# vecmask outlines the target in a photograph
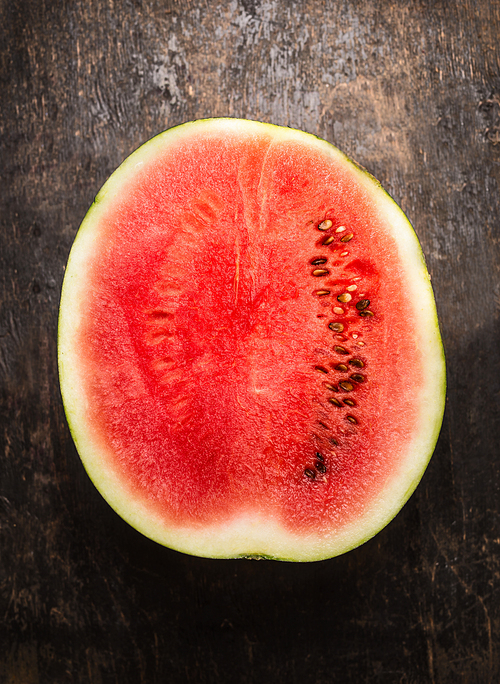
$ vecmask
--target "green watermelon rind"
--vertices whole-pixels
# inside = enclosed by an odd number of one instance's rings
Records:
[[[308,133],[253,121],[223,118],[198,120],[175,127],[157,135],[132,153],[110,177],[100,190],[82,223],[69,256],[61,297],[59,321],[58,356],[61,390],[66,414],[71,433],[87,473],[101,494],[118,514],[141,533],[159,543],[187,554],[216,558],[254,557],[291,561],[317,561],[340,555],[361,545],[373,537],[393,519],[411,496],[423,476],[438,439],[444,411],[446,391],[445,362],[433,292],[420,243],[408,219],[377,180],[330,143]],[[273,521],[242,518],[219,526],[181,529],[170,529],[159,519],[155,519],[145,505],[131,496],[125,484],[106,464],[106,459],[102,457],[106,449],[93,433],[86,419],[86,401],[83,379],[79,376],[78,351],[75,337],[79,321],[79,302],[85,297],[85,269],[87,256],[91,255],[101,212],[136,174],[142,165],[151,160],[164,148],[190,136],[217,134],[222,130],[227,132],[258,133],[264,130],[278,141],[293,140],[317,148],[350,166],[353,173],[376,203],[396,236],[409,285],[413,288],[409,295],[409,306],[413,306],[414,319],[418,318],[419,341],[426,347],[426,383],[421,399],[421,427],[402,466],[403,472],[394,476],[392,481],[371,504],[361,519],[332,532],[328,538],[292,534]]]

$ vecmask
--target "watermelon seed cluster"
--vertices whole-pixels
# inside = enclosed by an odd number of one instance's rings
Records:
[[[317,460],[314,465],[314,469],[312,468],[306,468],[304,473],[309,479],[314,480],[316,479],[316,473],[323,475],[327,472],[327,468],[324,462],[324,458],[322,454],[316,451],[316,458]]]
[[[328,392],[349,394],[355,390],[358,385],[366,382],[366,377],[358,370],[364,368],[365,364],[362,360],[351,355],[351,351],[338,344],[333,346],[333,351],[340,356],[351,356],[346,362],[332,363],[330,368],[339,373],[350,373],[350,368],[357,371],[342,379],[335,384],[331,382],[324,382],[323,385]],[[345,244],[350,242],[354,237],[354,233],[347,231],[346,226],[340,225],[322,239],[320,243],[323,247],[334,244],[337,233],[339,242]],[[313,268],[310,274],[316,278],[322,278],[330,275],[330,271],[327,266],[328,258],[322,255],[317,255],[309,262]],[[346,305],[352,305],[358,286],[353,283],[345,287],[344,291],[337,295],[336,299],[339,304]],[[362,295],[355,304],[356,311],[361,318],[373,317],[374,313],[369,308],[371,301]],[[322,474],[326,472],[326,468],[323,457],[317,452],[318,460],[313,468],[309,467],[304,470],[304,476],[315,481],[317,472]],[[338,408],[356,407],[356,402],[352,397],[329,396],[327,400],[329,404]],[[327,326],[331,331],[340,335],[345,329],[345,324],[339,321],[330,321]],[[326,232],[333,228],[334,222],[330,219],[324,219],[316,226],[319,231]],[[326,287],[316,290],[314,294],[319,297],[326,297],[332,294],[331,288]],[[338,305],[332,307],[333,313],[340,316],[347,314],[343,307]],[[325,365],[315,365],[315,370],[325,375],[329,375],[330,371]],[[353,425],[358,425],[358,420],[354,415],[345,414],[345,420]],[[319,421],[319,425],[327,430],[331,430],[326,423]],[[330,438],[331,445],[338,446],[338,442],[334,438]],[[349,252],[343,251],[339,256],[347,256]],[[358,340],[357,345],[362,346],[362,342]],[[353,338],[357,338],[358,334],[353,334]]]

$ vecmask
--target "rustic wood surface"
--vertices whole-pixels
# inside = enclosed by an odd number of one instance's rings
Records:
[[[0,5],[1,54],[0,367],[1,379],[0,572],[0,682],[7,684],[271,683],[496,684],[500,681],[500,459],[500,274],[500,1],[392,0],[183,0],[4,0]],[[346,556],[313,564],[205,560],[179,554],[148,541],[119,519],[97,493],[81,466],[66,423],[58,387],[56,345],[58,302],[66,259],[81,219],[103,181],[135,147],[163,129],[191,119],[221,115],[251,118],[301,128],[332,141],[377,176],[410,217],[421,240],[434,285],[447,356],[449,401],[436,453],[416,493],[397,518],[373,540]]]

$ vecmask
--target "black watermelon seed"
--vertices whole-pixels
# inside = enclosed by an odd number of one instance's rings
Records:
[[[308,468],[304,470],[304,474],[310,479],[314,480],[316,476],[315,472],[312,469]]]
[[[337,346],[339,345],[335,346],[334,347],[334,351],[340,354],[347,355],[350,353],[348,350],[341,346]]]
[[[370,300],[366,299],[362,299],[364,300],[361,300],[356,303],[356,308],[359,310],[357,311],[362,311],[367,308],[370,304]]]
[[[350,233],[345,235],[339,240],[343,243],[346,243],[350,241],[354,236],[353,233]]]
[[[329,329],[330,329],[334,332],[340,333],[344,330],[344,326],[342,323],[336,322],[332,322],[328,324]]]

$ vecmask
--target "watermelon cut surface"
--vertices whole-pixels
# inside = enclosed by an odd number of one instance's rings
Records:
[[[432,290],[419,243],[406,217],[375,180],[327,142],[298,131],[244,120],[218,119],[188,123],[160,134],[130,156],[101,189],[80,228],[68,261],[61,301],[59,331],[60,380],[67,418],[79,453],[92,480],[110,505],[135,528],[163,545],[191,554],[213,557],[255,556],[304,561],[334,557],[368,540],[393,518],[417,486],[433,451],[442,420],[445,391],[444,360]]]

